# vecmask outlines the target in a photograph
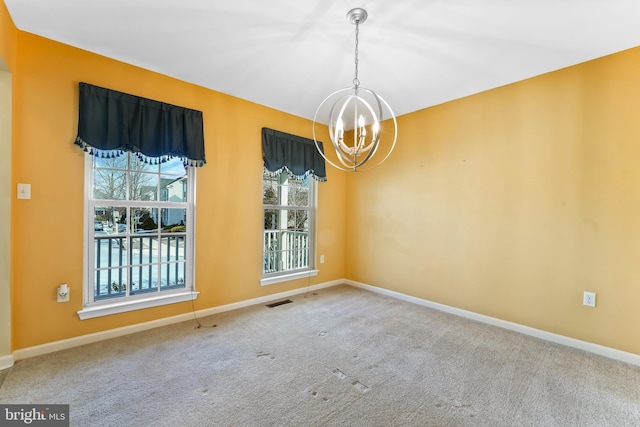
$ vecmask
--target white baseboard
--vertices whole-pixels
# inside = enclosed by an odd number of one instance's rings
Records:
[[[430,301],[347,279],[340,279],[293,290],[265,296],[217,307],[196,311],[195,315],[199,318],[273,301],[303,293],[313,291],[338,285],[345,284],[405,301],[498,327],[589,352],[609,358],[631,364],[640,366],[640,355],[622,351],[537,329]],[[82,336],[17,350],[12,355],[0,357],[0,369],[5,369],[11,367],[15,361],[62,350],[164,326],[194,319],[194,313],[186,313],[180,315]]]
[[[343,280],[346,284],[408,302],[446,312],[455,315],[513,331],[541,339],[592,353],[612,359],[635,365],[640,366],[640,355],[619,350],[549,332],[480,314],[430,301],[381,288],[350,280]]]
[[[11,355],[7,355],[5,356],[0,356],[0,371],[12,367],[14,363],[14,357]]]
[[[130,334],[172,324],[188,321],[194,319],[194,312],[184,314],[109,330],[44,344],[14,351],[11,359],[12,365],[14,360],[20,360],[67,349],[100,341]],[[199,318],[276,300],[303,293],[309,291],[313,291],[345,283],[344,280],[337,280],[310,286],[252,299],[217,307],[195,311],[195,316]],[[0,367],[3,359],[0,357]]]
[[[197,311],[198,315],[202,317],[246,307],[250,306],[274,301],[291,296],[334,286],[346,283],[344,279],[340,279],[293,290],[265,296],[223,306]],[[191,314],[191,318],[193,318],[193,314]]]

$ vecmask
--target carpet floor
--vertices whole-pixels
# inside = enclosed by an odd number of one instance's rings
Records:
[[[5,375],[0,391],[0,403],[69,404],[71,426],[640,426],[640,367],[628,364],[348,286],[337,286],[289,298],[293,302],[269,308],[262,304],[200,319],[200,328],[194,320],[19,361]]]

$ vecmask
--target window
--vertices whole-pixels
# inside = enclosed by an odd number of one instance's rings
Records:
[[[263,175],[263,218],[264,222],[263,239],[263,285],[318,274],[313,268],[315,188],[314,181],[307,176],[301,179],[293,179],[285,172],[276,174],[265,171]]]
[[[262,140],[264,167],[263,172],[263,267],[261,285],[265,285],[315,275],[319,272],[313,269],[315,224],[314,219],[316,200],[315,180],[326,181],[326,174],[324,158],[320,153],[323,149],[321,142],[267,128],[262,128]]]
[[[174,158],[164,163],[154,164],[144,163],[135,153],[125,153],[117,157],[108,158],[86,155],[87,239],[85,285],[85,309],[79,313],[82,319],[141,308],[193,299],[194,207],[195,168],[185,167],[181,158]]]
[[[77,313],[83,319],[195,299],[193,275],[194,266],[195,168],[206,165],[202,111],[177,106],[85,83],[79,82],[78,132],[74,143],[85,151],[85,249],[84,308]]]

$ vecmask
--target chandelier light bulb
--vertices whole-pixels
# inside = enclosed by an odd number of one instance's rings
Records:
[[[343,122],[341,118],[340,117],[337,121],[336,126],[336,139],[341,143],[343,142],[344,128]]]

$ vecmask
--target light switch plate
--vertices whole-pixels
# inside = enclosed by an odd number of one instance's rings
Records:
[[[31,199],[31,186],[32,185],[28,184],[19,183],[18,185],[17,183],[17,198],[20,199]]]

